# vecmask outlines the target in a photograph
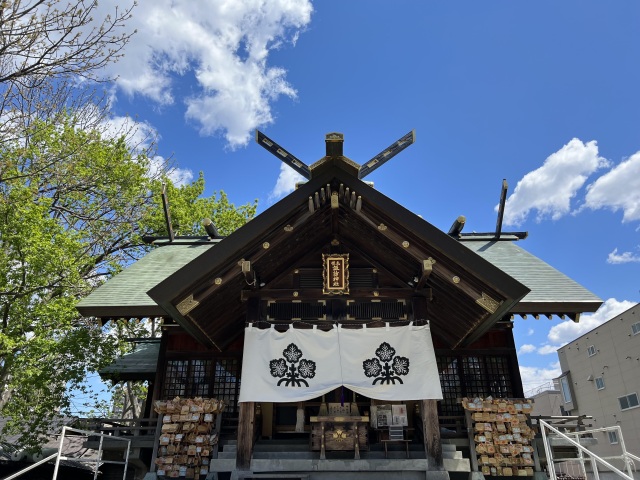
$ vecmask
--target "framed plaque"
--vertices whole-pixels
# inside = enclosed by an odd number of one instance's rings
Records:
[[[349,294],[349,254],[322,254],[323,264],[323,294]]]

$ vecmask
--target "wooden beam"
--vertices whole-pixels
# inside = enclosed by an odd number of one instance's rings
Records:
[[[255,270],[252,269],[251,262],[247,260],[241,260],[241,270],[245,278],[246,283],[253,289],[256,289],[257,285],[256,276]]]
[[[444,470],[441,440],[440,435],[440,428],[437,409],[437,404],[436,400],[421,400],[421,409],[422,423],[424,438],[425,453],[428,461],[430,470]]]
[[[285,300],[289,299],[294,300],[316,300],[320,299],[325,300],[333,299],[339,296],[323,294],[322,289],[263,289],[256,291],[242,290],[240,299],[244,302],[252,298],[259,298],[263,300]],[[382,288],[378,289],[374,288],[352,288],[348,297],[360,299],[370,298],[375,299],[385,298],[396,299],[406,299],[417,294],[408,288]],[[293,294],[297,292],[297,296]]]
[[[501,192],[499,206],[498,214],[495,233],[495,238],[500,238],[502,231],[502,226],[507,194],[508,185],[506,179],[503,179],[501,188]]]
[[[253,447],[253,443],[255,416],[255,402],[243,402],[239,404],[239,419],[237,435],[237,446],[236,469],[246,471],[250,469]]]
[[[166,185],[164,182],[162,185],[162,190],[161,194],[162,198],[165,220],[169,237],[171,242],[173,242],[175,238],[175,235],[172,227],[172,223],[171,218],[167,192],[166,191]]]
[[[422,261],[422,274],[418,283],[415,288],[417,290],[421,289],[425,286],[427,281],[433,270],[433,265],[437,262],[430,257],[427,259]]]

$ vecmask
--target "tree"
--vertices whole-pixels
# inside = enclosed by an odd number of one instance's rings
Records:
[[[126,22],[130,17],[134,4],[114,8],[110,13],[99,9],[97,0],[1,0],[0,5],[0,140],[21,137],[23,129],[35,119],[50,118],[66,108],[72,108],[80,113],[84,108],[92,110],[87,118],[94,120],[100,117],[95,110],[104,113],[101,95],[93,90],[96,81],[107,80],[102,77],[106,65],[119,59],[125,46],[134,32],[127,31]]]
[[[25,446],[37,446],[54,416],[67,413],[71,405],[68,389],[81,386],[86,370],[95,370],[112,360],[119,347],[117,336],[105,334],[98,324],[79,317],[75,307],[77,301],[114,272],[143,255],[150,248],[139,241],[143,234],[165,234],[158,194],[162,182],[167,182],[171,197],[172,212],[182,233],[194,233],[197,216],[219,216],[221,230],[231,231],[255,215],[255,204],[236,208],[228,202],[223,192],[208,198],[199,198],[205,189],[202,175],[191,185],[175,187],[163,172],[153,178],[147,154],[133,154],[124,138],[107,138],[97,131],[78,129],[73,115],[67,115],[60,121],[47,122],[36,119],[26,131],[23,140],[0,144],[0,328],[0,415],[10,419],[4,432],[20,433]]]

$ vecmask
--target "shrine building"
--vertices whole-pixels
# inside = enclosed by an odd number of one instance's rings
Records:
[[[148,468],[148,478],[370,478],[449,478],[450,472],[469,472],[478,466],[469,461],[469,434],[462,398],[522,399],[524,395],[512,329],[517,317],[561,316],[577,322],[581,313],[596,311],[603,301],[580,285],[519,246],[527,233],[501,231],[507,188],[504,184],[496,230],[488,233],[462,233],[463,216],[446,233],[375,189],[364,177],[414,141],[413,131],[362,166],[343,155],[343,135],[334,133],[326,135],[326,156],[309,167],[258,131],[257,142],[307,178],[297,189],[227,237],[221,238],[208,221],[207,236],[149,238],[154,248],[144,257],[105,283],[78,304],[80,314],[105,321],[123,318],[162,318],[162,336],[158,343],[144,343],[101,373],[117,380],[149,380],[145,417],[159,417],[153,442],[137,452],[139,469]],[[159,426],[177,419],[154,412],[154,407],[176,399],[221,399],[226,405],[216,425],[206,430],[211,448],[180,456],[179,426],[172,432]]]

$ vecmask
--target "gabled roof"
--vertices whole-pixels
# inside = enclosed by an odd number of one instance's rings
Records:
[[[154,287],[186,264],[195,259],[220,240],[215,240],[183,243],[177,240],[169,247],[161,247],[153,249],[144,257],[129,266],[123,271],[106,282],[80,301],[77,308],[82,315],[104,318],[135,317],[155,317],[168,316],[166,312],[153,300],[147,295],[147,291]]]
[[[409,288],[415,277],[420,277],[424,260],[435,260],[427,283],[434,300],[429,302],[428,315],[432,323],[432,330],[454,346],[473,340],[500,319],[522,298],[529,292],[528,288],[465,246],[352,175],[338,164],[328,163],[321,173],[223,240],[215,248],[209,249],[152,288],[147,294],[155,301],[192,335],[207,345],[222,347],[242,331],[247,313],[247,302],[242,302],[241,293],[259,286],[247,284],[238,263],[248,259],[265,286],[284,275],[289,268],[315,252],[329,252],[333,241],[338,247],[357,252],[395,277]],[[331,208],[330,196],[334,192],[340,195],[339,208]]]
[[[158,358],[160,349],[160,343],[158,338],[158,341],[148,341],[136,344],[133,351],[118,358],[111,364],[98,371],[101,377],[111,379],[117,382],[131,380],[153,380],[156,374]]]
[[[297,298],[318,301],[330,299],[312,282],[303,283],[292,269],[319,270],[323,253],[350,253],[354,272],[364,269],[374,274],[376,279],[351,290],[349,299],[425,297],[428,311],[413,312],[416,319],[430,319],[433,332],[452,347],[468,344],[480,336],[508,313],[533,314],[567,314],[575,320],[580,312],[597,310],[602,301],[570,279],[500,235],[482,238],[482,234],[459,240],[441,231],[359,180],[415,140],[412,132],[362,166],[342,155],[342,134],[327,134],[327,156],[308,167],[263,135],[257,139],[261,145],[289,165],[303,170],[308,182],[225,239],[194,241],[186,245],[176,240],[154,251],[97,289],[78,305],[82,314],[106,318],[121,317],[170,316],[193,336],[206,345],[222,348],[241,333],[246,320],[257,321],[264,316],[258,299],[295,302]],[[339,308],[331,314],[342,316]]]
[[[462,241],[465,246],[513,277],[531,290],[510,312],[518,314],[547,314],[566,315],[575,320],[581,312],[595,312],[602,303],[601,299],[573,280],[537,257],[528,252],[512,241],[497,241],[493,238],[475,238]]]

